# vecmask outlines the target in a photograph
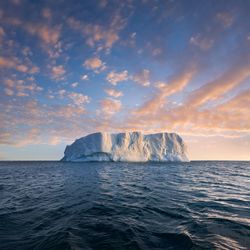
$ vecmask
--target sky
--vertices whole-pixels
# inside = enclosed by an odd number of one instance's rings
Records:
[[[137,0],[114,0],[58,1],[2,0],[0,6],[0,160],[57,160],[62,158],[65,146],[72,143],[76,138],[99,131],[113,132],[140,131],[145,133],[168,132],[176,132],[184,138],[190,160],[250,160],[250,1],[240,0],[189,0]]]

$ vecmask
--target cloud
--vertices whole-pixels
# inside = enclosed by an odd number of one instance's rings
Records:
[[[15,146],[20,147],[22,147],[26,145],[32,144],[36,144],[41,143],[41,137],[40,139],[41,133],[40,129],[36,128],[32,128],[28,130],[27,131],[24,135],[22,139],[18,140],[15,144]]]
[[[67,92],[65,89],[60,89],[58,92],[59,96],[61,99],[64,98],[64,97]]]
[[[31,74],[35,74],[39,72],[40,70],[37,66],[33,66],[30,70],[29,73]]]
[[[50,139],[48,144],[51,145],[57,145],[61,143],[62,139],[61,137],[57,136],[52,136]]]
[[[112,116],[116,113],[120,111],[122,106],[121,102],[118,100],[113,99],[109,98],[107,98],[101,101],[101,107],[102,113],[103,113],[108,116]]]
[[[52,17],[52,13],[50,9],[48,8],[46,8],[42,10],[42,16],[47,19],[51,19]]]
[[[4,82],[5,85],[10,88],[13,88],[15,84],[15,81],[11,79],[6,79]]]
[[[24,73],[28,71],[28,67],[25,65],[17,65],[16,68],[17,70]]]
[[[51,74],[52,74],[52,78],[56,80],[60,80],[64,78],[64,74],[66,73],[66,70],[65,70],[63,65],[60,65],[52,67]]]
[[[217,13],[216,17],[219,22],[226,28],[228,28],[233,24],[234,20],[234,15],[233,17],[232,13],[224,11],[225,12],[221,12]]]
[[[126,19],[122,18],[118,11],[116,11],[112,16],[111,21],[109,24],[103,25],[93,23],[89,23],[82,21],[81,22],[72,17],[67,20],[68,25],[74,30],[80,32],[82,35],[86,40],[86,44],[92,47],[98,46],[99,48],[97,49],[111,49],[115,42],[119,41],[119,34],[118,36],[119,31],[123,29],[125,27],[126,23]]]
[[[12,68],[16,70],[24,73],[28,72],[28,67],[26,65],[20,64],[20,63],[17,58],[8,58],[0,57],[0,68]]]
[[[52,27],[42,24],[35,24],[27,23],[22,27],[29,33],[38,37],[46,44],[52,44],[52,45],[56,44],[59,40],[61,32],[61,26],[58,26]]]
[[[230,3],[226,6],[207,4],[206,17],[198,10],[200,6],[188,6],[171,2],[166,3],[166,8],[162,8],[162,4],[143,1],[143,5],[129,1],[112,4],[103,0],[102,9],[96,4],[89,13],[88,4],[84,2],[76,6],[66,4],[63,17],[55,6],[46,4],[39,8],[22,1],[19,6],[5,3],[1,11],[0,43],[2,47],[0,62],[2,73],[2,93],[0,104],[1,113],[0,126],[0,141],[15,143],[30,143],[47,141],[51,144],[57,144],[60,138],[73,138],[100,129],[119,131],[127,130],[162,131],[175,131],[185,135],[219,136],[244,136],[250,133],[249,94],[249,64],[244,56],[248,57],[250,37],[248,19],[247,4],[234,4]],[[150,10],[149,15],[137,14],[141,8]],[[48,77],[55,80],[68,79],[68,83],[64,81],[51,84]],[[188,27],[185,34],[176,32],[176,28]],[[85,68],[78,68],[82,53],[86,55],[82,60]],[[106,71],[98,76],[92,73],[102,71],[106,65],[103,61],[107,62]],[[146,19],[150,20],[143,31],[140,26]],[[121,89],[113,86],[126,81]],[[175,20],[174,26],[168,23],[169,18]],[[193,63],[198,66],[195,70],[188,66]],[[28,80],[29,74],[38,74],[32,79]],[[100,114],[93,112],[99,104]],[[107,70],[109,62],[116,67]],[[84,82],[90,78],[92,85]],[[26,12],[34,13],[26,18]],[[36,59],[37,66],[30,61]],[[123,51],[122,56],[118,57],[119,51]],[[191,16],[195,8],[196,16]],[[157,28],[161,30],[161,34],[157,34]],[[130,13],[138,17],[133,16],[129,21]],[[129,27],[124,29],[128,20]],[[145,89],[139,86],[150,86]],[[38,129],[29,132],[33,127]],[[132,71],[137,68],[142,71]],[[80,92],[86,87],[86,92]],[[105,99],[99,99],[103,94]],[[61,20],[67,22],[62,25]],[[124,100],[124,104],[118,100]],[[78,14],[83,12],[87,15]],[[25,141],[26,135],[29,140]]]
[[[192,93],[189,97],[187,103],[187,105],[198,106],[204,105],[208,102],[213,101],[221,97],[226,93],[242,83],[242,82],[250,76],[250,65],[246,63],[242,65],[234,66],[226,72],[216,79],[202,86],[196,90],[192,92]]]
[[[86,81],[84,80],[89,80],[89,78],[87,74],[83,74],[85,75],[82,75],[80,79]]]
[[[26,97],[30,95],[24,92],[18,92],[17,95],[19,97]]]
[[[87,102],[86,98],[81,99],[82,95],[74,95],[70,95],[74,100],[77,105],[67,104],[46,105],[30,98],[28,99],[16,98],[5,104],[1,102],[1,110],[4,106],[5,112],[0,112],[0,120],[2,121],[0,124],[0,144],[21,146],[29,144],[40,143],[51,143],[48,139],[57,136],[61,138],[74,138],[81,135],[85,129],[91,126],[91,119],[85,117],[86,124],[82,122],[82,117],[86,115],[86,110],[81,104]]]
[[[3,28],[1,26],[0,28],[0,45],[2,45],[4,36],[5,36],[5,32]]]
[[[123,96],[123,93],[121,91],[117,91],[114,89],[108,88],[110,89],[106,89],[105,92],[110,96],[116,98]]]
[[[76,106],[81,106],[86,103],[89,103],[90,102],[90,98],[86,95],[81,94],[81,93],[72,92],[68,94],[68,97],[73,101]]]
[[[15,68],[16,66],[16,62],[13,60],[9,58],[0,57],[0,67],[3,68]]]
[[[82,33],[83,36],[87,38],[85,43],[91,47],[93,47],[99,42],[104,42],[104,47],[107,48],[111,48],[114,43],[119,39],[119,37],[117,33],[117,30],[112,28],[106,28],[100,25],[96,24],[92,24],[80,22],[73,18],[69,18],[71,19],[68,19],[68,23],[71,28]]]
[[[71,84],[71,87],[75,88],[80,84],[77,82],[75,82]]]
[[[157,81],[156,86],[158,90],[156,94],[154,94],[152,98],[147,101],[140,107],[134,111],[137,114],[141,114],[141,115],[154,113],[156,112],[163,107],[166,101],[166,98],[170,96],[183,90],[188,84],[191,80],[195,73],[195,69],[185,70],[182,74],[179,73],[171,78],[168,83],[162,82],[158,82]]]
[[[94,57],[90,58],[86,60],[85,61],[83,65],[85,67],[88,69],[97,70],[103,70],[105,69],[105,65],[101,60],[101,59],[97,57]],[[86,76],[85,79],[82,80],[87,80]]]
[[[113,85],[117,85],[117,83],[124,81],[126,81],[128,78],[128,74],[127,70],[123,70],[125,71],[118,72],[112,71],[107,75],[106,80],[112,84]]]
[[[40,45],[44,51],[48,54],[50,58],[55,58],[59,57],[60,53],[62,53],[62,48],[60,40],[61,34],[62,25],[55,25],[53,26],[43,21],[28,22],[15,17],[11,17],[5,16],[4,18],[4,22],[5,24],[14,26],[19,28],[25,31],[29,34],[36,37],[41,41]],[[48,8],[47,10],[45,9],[42,14],[43,15],[47,16],[48,21],[50,21],[49,12]]]
[[[204,37],[200,34],[198,34],[196,35],[191,37],[190,40],[190,44],[194,45],[198,47],[203,50],[207,50],[211,48],[212,47],[214,43],[214,39],[212,38]]]
[[[99,6],[102,8],[104,8],[108,5],[108,1],[106,0],[100,0],[99,2]]]
[[[86,104],[90,102],[90,97],[81,93],[74,92],[70,92],[65,89],[60,89],[57,93],[57,94],[60,99],[64,99],[65,97],[73,101],[73,105],[79,107],[83,107],[83,104]],[[69,105],[72,105],[72,103],[69,103]]]
[[[4,90],[6,94],[6,95],[11,96],[15,93],[14,92],[12,89],[6,88]]]
[[[143,70],[136,74],[132,77],[133,80],[141,85],[146,87],[150,85],[150,71],[147,69],[143,69]]]
[[[242,136],[250,133],[250,111],[248,108],[250,104],[250,89],[245,90],[228,100],[223,99],[218,103],[216,101],[249,77],[249,73],[248,65],[242,66],[242,65],[229,70],[213,81],[206,84],[190,93],[181,105],[173,105],[161,97],[165,97],[165,91],[170,95],[181,89],[186,85],[185,81],[178,81],[173,85],[169,85],[159,84],[160,91],[152,99],[137,109],[133,110],[127,121],[123,121],[127,129],[141,129],[147,131],[152,130],[156,132],[163,130],[176,131],[184,135],[199,135],[210,136],[214,135],[227,136],[234,136],[238,133]],[[212,105],[203,106],[209,102],[213,102]],[[185,74],[181,78],[186,79]],[[170,89],[168,86],[172,86]]]
[[[54,45],[58,42],[61,34],[61,25],[51,26],[47,24],[40,22],[39,23],[35,22],[34,23],[23,21],[15,17],[5,17],[4,22],[11,25],[22,28],[23,29],[30,34],[38,37],[40,40],[46,44]],[[48,11],[47,14],[49,13]]]
[[[14,69],[18,71],[23,73],[27,73],[34,74],[39,72],[39,68],[35,66],[28,66],[24,64],[21,63],[18,58],[14,57],[11,58],[7,57],[0,57],[0,68]]]
[[[244,91],[243,91],[236,96],[231,99],[227,102],[225,102],[219,105],[218,107],[220,111],[225,112],[236,112],[236,113],[240,112],[243,114],[250,115],[250,111],[249,107],[250,103],[250,90],[246,90]],[[249,122],[250,124],[250,121]]]
[[[161,48],[155,48],[152,50],[152,54],[155,58],[156,57],[162,54],[163,52]]]
[[[21,0],[11,0],[12,3],[16,5],[20,5],[21,4]]]
[[[12,96],[14,94],[19,97],[29,96],[30,94],[34,94],[43,90],[43,88],[37,85],[37,84],[32,77],[31,78],[27,78],[26,81],[22,80],[20,80],[14,79],[16,80],[10,79],[6,79],[4,82],[5,86],[7,87],[5,90],[6,95]]]

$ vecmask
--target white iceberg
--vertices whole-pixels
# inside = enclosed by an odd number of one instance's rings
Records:
[[[186,147],[181,137],[175,133],[165,133],[149,134],[145,135],[140,132],[110,133],[98,133],[91,134],[76,140],[74,143],[66,147],[62,161],[72,161],[76,162],[89,161],[110,161],[133,162],[145,162],[149,161],[164,162],[175,162],[173,161],[184,162],[189,161],[186,155]]]

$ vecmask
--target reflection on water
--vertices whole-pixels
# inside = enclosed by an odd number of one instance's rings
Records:
[[[0,162],[0,249],[120,249],[247,249],[250,245],[250,162],[201,162],[160,164],[152,163],[141,164],[129,163],[73,163],[51,162]]]

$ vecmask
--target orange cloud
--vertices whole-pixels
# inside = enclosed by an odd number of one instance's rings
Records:
[[[203,105],[208,102],[213,101],[221,97],[226,93],[242,83],[242,81],[243,81],[250,76],[250,64],[245,64],[247,65],[237,67],[237,66],[233,69],[231,69],[215,80],[206,84],[202,86],[198,89],[192,92],[192,93],[188,99],[186,105],[199,106]]]
[[[157,132],[163,130],[172,131],[176,131],[182,134],[191,135],[195,135],[202,134],[207,136],[214,135],[228,136],[229,133],[237,133],[250,134],[250,111],[245,107],[249,107],[250,103],[250,91],[245,91],[230,100],[222,104],[212,107],[200,110],[199,107],[190,106],[185,103],[183,105],[169,109],[163,107],[159,109],[154,113],[150,113],[136,114],[127,120],[128,128],[149,130]]]
[[[156,85],[158,89],[158,91],[151,99],[146,102],[140,107],[134,111],[135,114],[140,115],[150,114],[155,113],[160,109],[162,108],[166,101],[167,97],[172,95],[181,91],[185,88],[192,78],[195,72],[194,70],[190,70],[185,72],[184,73],[174,77],[169,83],[159,82]]]
[[[158,91],[150,100],[146,102],[140,107],[131,111],[131,114],[123,124],[127,124],[126,129],[137,130],[142,130],[152,132],[165,131],[175,131],[185,135],[196,135],[200,134],[208,136],[212,135],[231,136],[231,133],[242,133],[248,135],[250,132],[250,111],[248,108],[250,105],[250,94],[249,89],[245,91],[225,102],[221,104],[222,98],[219,104],[215,102],[234,88],[239,85],[250,76],[249,65],[245,64],[230,69],[224,74],[215,80],[206,84],[189,94],[184,102],[178,106],[168,102],[167,97],[183,90],[191,80],[196,70],[187,71],[171,80],[169,84],[161,83],[157,83]],[[203,106],[209,102],[214,105]]]

